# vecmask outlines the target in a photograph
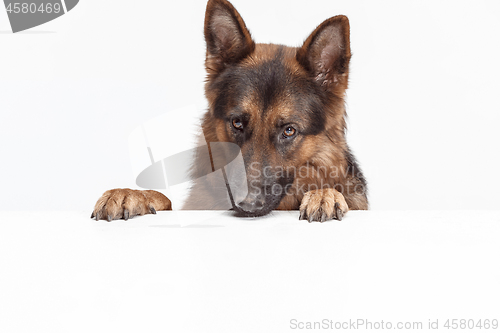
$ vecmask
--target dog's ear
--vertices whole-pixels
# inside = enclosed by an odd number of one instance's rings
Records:
[[[204,32],[207,49],[207,54],[206,65],[208,73],[216,73],[223,69],[226,65],[237,62],[251,53],[255,49],[255,44],[242,18],[233,6],[227,0],[209,0],[207,6],[205,20]]]
[[[312,74],[315,80],[321,85],[339,91],[347,89],[349,63],[351,55],[350,48],[350,35],[349,22],[347,16],[339,15],[326,20],[316,28],[306,40],[303,45],[297,52],[296,58],[301,65]]]

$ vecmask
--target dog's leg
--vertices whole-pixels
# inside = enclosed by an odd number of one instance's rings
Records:
[[[300,220],[306,219],[310,222],[315,221],[323,222],[327,220],[335,219],[342,220],[343,216],[348,212],[349,208],[342,193],[332,188],[328,188],[324,189],[320,189],[308,191],[304,196],[301,202],[300,209]]]
[[[91,218],[96,218],[96,220],[104,219],[110,221],[123,218],[125,220],[137,215],[152,214],[156,214],[156,211],[167,210],[171,210],[171,202],[166,196],[159,192],[151,190],[147,190],[113,189],[105,192],[98,200],[92,213]]]

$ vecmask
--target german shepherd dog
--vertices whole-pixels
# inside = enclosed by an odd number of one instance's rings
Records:
[[[347,16],[339,15],[327,19],[315,29],[299,48],[272,44],[255,44],[240,14],[227,0],[209,0],[206,9],[204,32],[206,47],[205,65],[207,73],[205,92],[209,107],[201,122],[205,143],[230,142],[238,145],[243,158],[247,179],[251,179],[246,197],[232,206],[238,216],[262,216],[273,210],[300,210],[300,219],[311,221],[341,220],[348,210],[368,210],[366,181],[346,142],[346,114],[344,97],[348,84],[349,63],[351,57],[349,23]],[[171,201],[158,191],[146,190],[115,189],[105,192],[97,202],[91,217],[110,221],[171,209]],[[195,182],[183,209],[218,209],[217,204],[207,185]],[[295,170],[295,172],[276,172],[279,170]]]

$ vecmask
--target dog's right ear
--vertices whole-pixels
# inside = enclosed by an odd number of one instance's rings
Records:
[[[207,6],[205,18],[204,34],[207,48],[206,69],[209,74],[215,74],[219,72],[229,64],[237,62],[251,53],[255,49],[255,44],[242,18],[233,6],[227,0],[209,0]]]

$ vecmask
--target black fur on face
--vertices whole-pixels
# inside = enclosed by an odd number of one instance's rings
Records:
[[[249,191],[247,198],[233,207],[240,215],[249,216],[263,215],[274,209],[296,209],[304,193],[296,189],[302,184],[316,185],[324,181],[330,186],[345,182],[343,178],[308,177],[299,179],[286,173],[276,171],[291,167],[324,168],[350,169],[348,148],[345,139],[345,121],[344,94],[347,87],[350,57],[349,24],[347,17],[340,15],[326,20],[317,27],[299,48],[270,44],[255,44],[242,18],[232,5],[226,0],[209,0],[205,20],[205,38],[207,45],[206,61],[207,79],[204,90],[210,106],[203,123],[203,129],[207,142],[219,141],[236,143],[240,148],[244,159]],[[287,192],[288,187],[296,191],[291,194]]]
[[[306,123],[302,135],[314,135],[324,130],[325,116],[325,105],[331,97],[312,80],[306,76],[295,73],[287,64],[290,60],[285,57],[284,46],[276,46],[276,52],[273,58],[264,61],[255,66],[249,66],[242,64],[235,64],[228,67],[214,80],[208,84],[207,88],[216,96],[212,109],[214,117],[221,119],[228,120],[232,115],[236,114],[247,120],[253,117],[263,119],[273,106],[275,107],[285,103],[291,106],[293,113],[289,118],[299,120]],[[247,110],[241,101],[252,99],[252,110]]]
[[[215,79],[207,84],[207,88],[215,98],[211,108],[213,118],[224,121],[227,140],[240,145],[245,163],[251,200],[236,205],[235,209],[239,215],[250,216],[264,215],[279,205],[288,188],[295,179],[288,174],[274,171],[276,165],[288,166],[298,152],[305,137],[317,135],[325,130],[325,105],[330,101],[331,95],[320,86],[295,61],[296,49],[273,45],[264,45],[265,50],[272,56],[262,59],[259,55],[251,56],[241,62],[227,66]],[[259,170],[250,170],[250,166]]]

